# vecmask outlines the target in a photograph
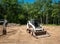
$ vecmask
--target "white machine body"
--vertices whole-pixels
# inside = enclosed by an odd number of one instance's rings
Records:
[[[37,31],[40,31],[38,30],[43,31],[43,29],[41,25],[40,25],[37,27],[34,26],[31,22],[32,21],[28,21],[27,26],[27,30],[28,28],[29,30],[30,26],[35,33],[37,29]]]

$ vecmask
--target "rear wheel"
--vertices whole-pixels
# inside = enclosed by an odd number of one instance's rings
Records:
[[[30,33],[31,33],[31,30],[27,29],[27,32]]]
[[[3,29],[3,35],[6,35],[7,33],[6,29]]]

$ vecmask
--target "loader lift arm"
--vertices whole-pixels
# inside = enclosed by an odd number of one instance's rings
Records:
[[[3,26],[3,35],[6,35],[7,33],[6,28],[8,23],[7,20],[1,19],[0,18],[0,22]]]

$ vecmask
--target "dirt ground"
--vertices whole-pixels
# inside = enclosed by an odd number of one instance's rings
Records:
[[[30,34],[26,32],[26,25],[21,25],[23,26],[13,26],[7,27],[7,35],[1,35],[0,38],[0,44],[60,44],[60,26],[43,26],[46,31],[47,29],[47,32],[52,36],[46,37],[40,37],[37,39]],[[0,29],[1,31],[1,27],[0,25]]]

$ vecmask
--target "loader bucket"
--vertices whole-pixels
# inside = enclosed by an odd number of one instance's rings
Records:
[[[40,35],[45,35],[46,33],[46,31],[38,31],[40,32],[35,32],[36,37],[37,36]]]

